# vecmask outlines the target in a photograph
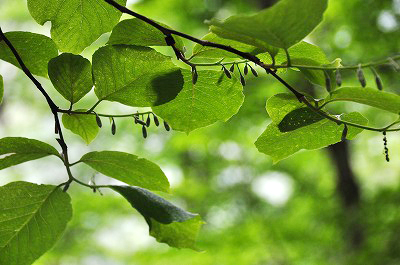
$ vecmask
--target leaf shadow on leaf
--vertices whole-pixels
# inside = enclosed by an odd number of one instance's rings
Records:
[[[316,113],[312,110],[307,107],[296,109],[287,114],[278,125],[279,130],[282,132],[287,132],[295,130],[312,124],[322,120],[323,119],[325,119],[320,115]]]
[[[184,82],[183,76],[180,69],[172,72],[162,75],[157,76],[151,81],[153,90],[157,96],[157,98],[152,106],[158,106],[166,103],[176,98],[176,97],[183,88]],[[165,87],[173,88],[171,89],[165,89]]]

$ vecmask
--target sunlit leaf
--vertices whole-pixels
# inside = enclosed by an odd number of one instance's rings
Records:
[[[195,241],[202,224],[204,223],[198,215],[186,211],[174,205],[160,197],[142,188],[125,186],[111,186],[112,189],[119,193],[129,201],[132,206],[142,214],[149,226],[151,235],[157,239],[157,241],[166,243],[172,247],[181,248],[190,248],[195,249]]]
[[[0,155],[2,155],[0,162],[0,169],[2,169],[28,161],[37,159],[51,155],[59,156],[58,151],[52,146],[43,142],[37,140],[19,137],[8,137],[0,139]]]
[[[266,52],[266,49],[264,49],[250,45],[245,44],[237,41],[222,38],[213,33],[209,33],[203,37],[202,40],[213,42],[221,44],[235,48],[240,51],[255,54]],[[196,44],[193,49],[193,53],[192,56],[202,58],[213,58],[217,59],[228,58],[241,58],[241,57],[233,53],[216,48],[213,47],[203,46],[199,44]]]
[[[112,30],[113,26],[119,21],[122,13],[104,1],[102,0],[83,1],[69,0],[28,0],[28,6],[30,13],[35,20],[41,25],[48,21],[52,21],[51,34],[53,40],[54,40],[61,51],[77,54],[81,53],[84,49],[95,41],[104,33]],[[122,5],[126,5],[126,0],[116,0],[116,2]]]
[[[95,115],[87,114],[70,114],[64,113],[62,116],[62,122],[65,128],[78,135],[88,144],[93,141],[99,132],[99,128],[97,123]],[[86,111],[84,110],[77,110],[80,111]]]
[[[136,18],[121,21],[116,25],[112,31],[108,44],[122,44],[142,46],[167,46],[164,34],[159,30],[145,22]],[[174,36],[176,42],[176,46],[180,49],[184,48],[183,47],[183,43],[181,38]],[[171,28],[162,23],[156,22],[164,27]]]
[[[344,125],[339,125],[335,122],[325,119],[319,120],[315,115],[307,112],[303,114],[295,113],[303,118],[301,119],[292,116],[291,113],[304,111],[305,104],[299,103],[296,97],[289,94],[277,94],[269,99],[267,103],[267,110],[272,120],[272,122],[257,140],[255,144],[259,151],[272,157],[275,163],[303,149],[311,150],[321,148],[341,141]],[[341,120],[347,121],[363,125],[367,124],[369,121],[360,114],[356,112],[340,115]],[[363,130],[353,127],[348,127],[347,139],[352,139]],[[293,117],[288,120],[287,115]]]
[[[40,185],[24,182],[12,182],[0,188],[0,221],[1,225],[0,234],[0,264],[9,265],[27,265],[31,264],[53,246],[61,236],[72,216],[72,209],[69,195],[56,186],[44,185]]]
[[[91,90],[93,86],[92,74],[90,61],[86,59],[79,55],[75,55],[67,53],[64,53],[53,59],[49,62],[48,69],[49,77],[57,91],[66,99],[70,101],[73,104],[77,102]]]
[[[58,54],[58,50],[53,40],[46,36],[34,33],[28,32],[8,32],[4,34],[9,40],[15,48],[25,64],[32,74],[40,76],[47,77],[47,67],[49,60],[57,56]],[[20,65],[14,55],[4,41],[0,41],[0,59],[8,62],[20,68]]]
[[[276,5],[252,15],[235,15],[222,22],[215,19],[209,22],[211,31],[222,37],[237,40],[251,45],[260,46],[259,42],[263,42],[273,46],[286,49],[299,42],[305,37],[321,22],[323,14],[327,6],[327,0],[281,0]]]
[[[330,101],[348,101],[355,102],[371,106],[397,114],[400,114],[400,96],[396,94],[391,93],[377,90],[372,88],[364,87],[366,88],[358,87],[343,87],[334,91],[333,91],[332,95],[325,100]]]
[[[192,82],[191,72],[185,70],[182,71],[185,82],[183,89],[175,99],[168,103],[157,107],[153,107],[153,111],[168,122],[174,130],[183,131],[188,133],[198,128],[207,126],[219,121],[225,121],[237,113],[244,100],[244,97],[240,83],[236,78],[229,79],[223,72],[209,71],[198,71],[198,80],[195,86]]]
[[[99,49],[93,56],[93,74],[95,82],[95,93],[100,100],[116,101],[129,106],[144,107],[153,106],[163,104],[175,98],[183,86],[183,78],[180,69],[173,64],[170,58],[161,54],[150,48],[130,45],[111,45]]]
[[[100,152],[91,152],[84,155],[80,161],[90,166],[94,169],[103,174],[121,181],[133,186],[137,186],[152,190],[168,192],[169,188],[169,183],[167,178],[159,166],[150,161],[143,158],[140,158],[135,155],[127,153],[112,151],[104,151]]]

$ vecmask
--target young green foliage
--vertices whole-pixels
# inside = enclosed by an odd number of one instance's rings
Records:
[[[115,24],[117,24],[122,14],[117,10],[102,0],[83,1],[67,0],[28,0],[28,9],[33,18],[41,25],[48,21],[52,21],[51,34],[52,38],[55,42],[61,51],[78,54],[100,37],[104,33],[112,30]],[[126,0],[116,0],[120,5],[126,5]]]
[[[47,70],[49,61],[58,55],[58,50],[53,40],[46,36],[34,33],[28,32],[21,32],[8,32],[4,34],[7,38],[13,45],[21,57],[27,67],[32,73],[32,74],[44,77],[48,76]],[[20,68],[20,65],[11,50],[9,49],[4,41],[0,41],[0,59],[8,62]]]
[[[75,55],[67,53],[63,53],[57,57],[50,60],[48,67],[48,71],[50,79],[56,89],[62,96],[73,104],[77,102],[91,90],[93,86],[92,74],[91,65],[90,61],[86,59],[79,55]]]
[[[272,120],[272,122],[257,140],[255,144],[259,151],[272,157],[275,163],[303,149],[313,150],[321,148],[341,141],[343,126],[327,119],[323,119],[316,113],[310,110],[305,111],[304,104],[300,103],[295,96],[288,94],[277,94],[269,99],[267,103],[267,110]],[[341,115],[339,119],[365,125],[369,122],[361,114],[354,112],[347,114]],[[347,139],[352,139],[363,130],[352,126],[348,131]],[[293,111],[297,115],[291,115]],[[302,110],[304,113],[299,115]]]
[[[182,90],[175,99],[168,103],[160,106],[153,107],[154,113],[168,121],[174,130],[182,131],[188,133],[198,128],[204,127],[219,121],[225,121],[237,113],[244,100],[244,96],[240,84],[236,78],[229,79],[223,72],[209,71],[199,71],[199,76],[196,85],[192,84],[192,76],[190,71],[182,70],[182,72],[185,82]]]
[[[355,102],[371,106],[397,114],[400,114],[400,97],[399,95],[387,92],[379,91],[375,89],[366,87],[365,88],[355,87],[343,87],[334,91],[325,101],[348,101]]]
[[[237,15],[230,17],[222,22],[214,19],[209,22],[211,31],[223,38],[231,39],[259,47],[263,47],[261,43],[265,43],[280,48],[287,49],[300,41],[305,37],[321,22],[323,14],[327,6],[327,0],[282,0],[270,8],[266,9],[252,15]]]
[[[181,248],[189,248],[196,249],[195,245],[195,241],[203,222],[199,216],[186,211],[172,204],[160,197],[144,189],[138,187],[120,186],[111,186],[112,189],[119,193],[129,201],[132,206],[144,217],[150,228],[150,234],[157,239],[157,241],[166,243],[172,247]]]
[[[40,185],[24,182],[13,182],[1,187],[0,188],[0,221],[1,225],[0,242],[0,264],[15,265],[27,265],[31,264],[53,246],[61,236],[72,216],[72,209],[69,195],[56,186],[44,185]]]
[[[19,137],[8,137],[0,139],[0,155],[5,155],[0,160],[0,169],[2,169],[32,160],[38,159],[44,157],[51,155],[59,156],[58,151],[52,146],[37,140]]]
[[[123,20],[116,25],[112,31],[108,44],[121,44],[143,46],[167,46],[164,33],[163,34],[157,29],[143,21],[136,18],[131,19]],[[183,49],[183,42],[181,38],[175,36],[176,47],[181,50]],[[157,23],[168,28],[165,24],[158,22]]]
[[[88,144],[92,142],[96,137],[99,131],[99,128],[96,119],[95,115],[89,114],[70,114],[64,113],[62,116],[62,122],[65,128],[78,135]],[[86,111],[84,110],[77,110],[80,111]]]
[[[79,161],[88,165],[99,172],[105,175],[121,181],[127,184],[137,186],[151,190],[169,192],[169,183],[167,178],[159,166],[143,158],[140,158],[135,155],[114,151],[102,151],[100,152],[91,152],[84,155]]]
[[[111,45],[98,49],[93,56],[93,75],[95,82],[95,92],[99,100],[115,101],[130,106],[141,107],[145,107],[161,105],[174,99],[181,90],[183,86],[183,78],[180,69],[173,64],[170,58],[161,54],[150,48],[130,45]]]

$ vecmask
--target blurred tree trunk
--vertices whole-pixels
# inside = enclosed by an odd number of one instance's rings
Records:
[[[350,244],[353,249],[357,249],[360,248],[363,242],[363,232],[360,213],[360,189],[353,171],[350,164],[349,150],[349,144],[347,141],[343,141],[328,147],[332,160],[335,165],[337,172],[337,191],[343,204],[344,210],[345,230]]]

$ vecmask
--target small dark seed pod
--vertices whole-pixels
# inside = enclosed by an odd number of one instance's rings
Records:
[[[257,72],[254,68],[249,65],[250,68],[252,73],[255,77],[258,77],[258,73]]]
[[[337,69],[336,72],[336,83],[338,86],[339,88],[342,84],[342,79],[341,74],[339,69]]]
[[[389,156],[389,151],[387,145],[386,131],[383,131],[383,135],[384,135],[383,139],[384,145],[384,150],[386,161],[388,162],[390,161]]]
[[[240,81],[242,86],[245,86],[246,84],[246,82],[244,77],[241,73],[240,75]]]
[[[325,82],[326,88],[328,92],[331,92],[331,80],[329,75],[325,70],[324,72],[325,78]]]
[[[111,129],[112,135],[115,135],[116,133],[116,125],[113,117],[112,120]]]
[[[233,73],[234,72],[235,64],[232,64],[229,70],[229,71]]]
[[[357,76],[359,81],[362,86],[362,87],[366,87],[366,81],[363,71],[361,67],[361,65],[359,65],[359,68],[357,70]]]
[[[244,74],[247,75],[248,73],[248,65],[246,62],[244,69]]]
[[[146,126],[146,123],[143,121],[139,119],[135,116],[135,123],[138,124],[143,125],[141,126]]]
[[[383,90],[383,86],[382,81],[379,75],[376,75],[375,79],[378,90]]]
[[[143,126],[142,127],[142,132],[143,138],[147,138],[147,130],[145,125]]]
[[[192,83],[195,84],[197,83],[198,77],[198,73],[195,67],[192,67]]]
[[[344,127],[341,138],[341,141],[345,141],[348,133],[348,128],[347,124],[344,124]]]
[[[230,79],[232,77],[231,74],[227,68],[223,65],[222,64],[222,68],[226,76]]]
[[[154,122],[157,127],[159,126],[159,121],[156,115],[154,114],[153,113],[153,118]]]
[[[96,121],[99,128],[103,127],[102,126],[102,123],[100,118],[97,113],[94,113],[96,117]]]
[[[149,114],[146,121],[146,126],[149,127],[151,122],[150,115],[151,114]]]
[[[166,131],[170,131],[170,127],[168,123],[165,121],[164,122],[164,126],[166,130]]]

